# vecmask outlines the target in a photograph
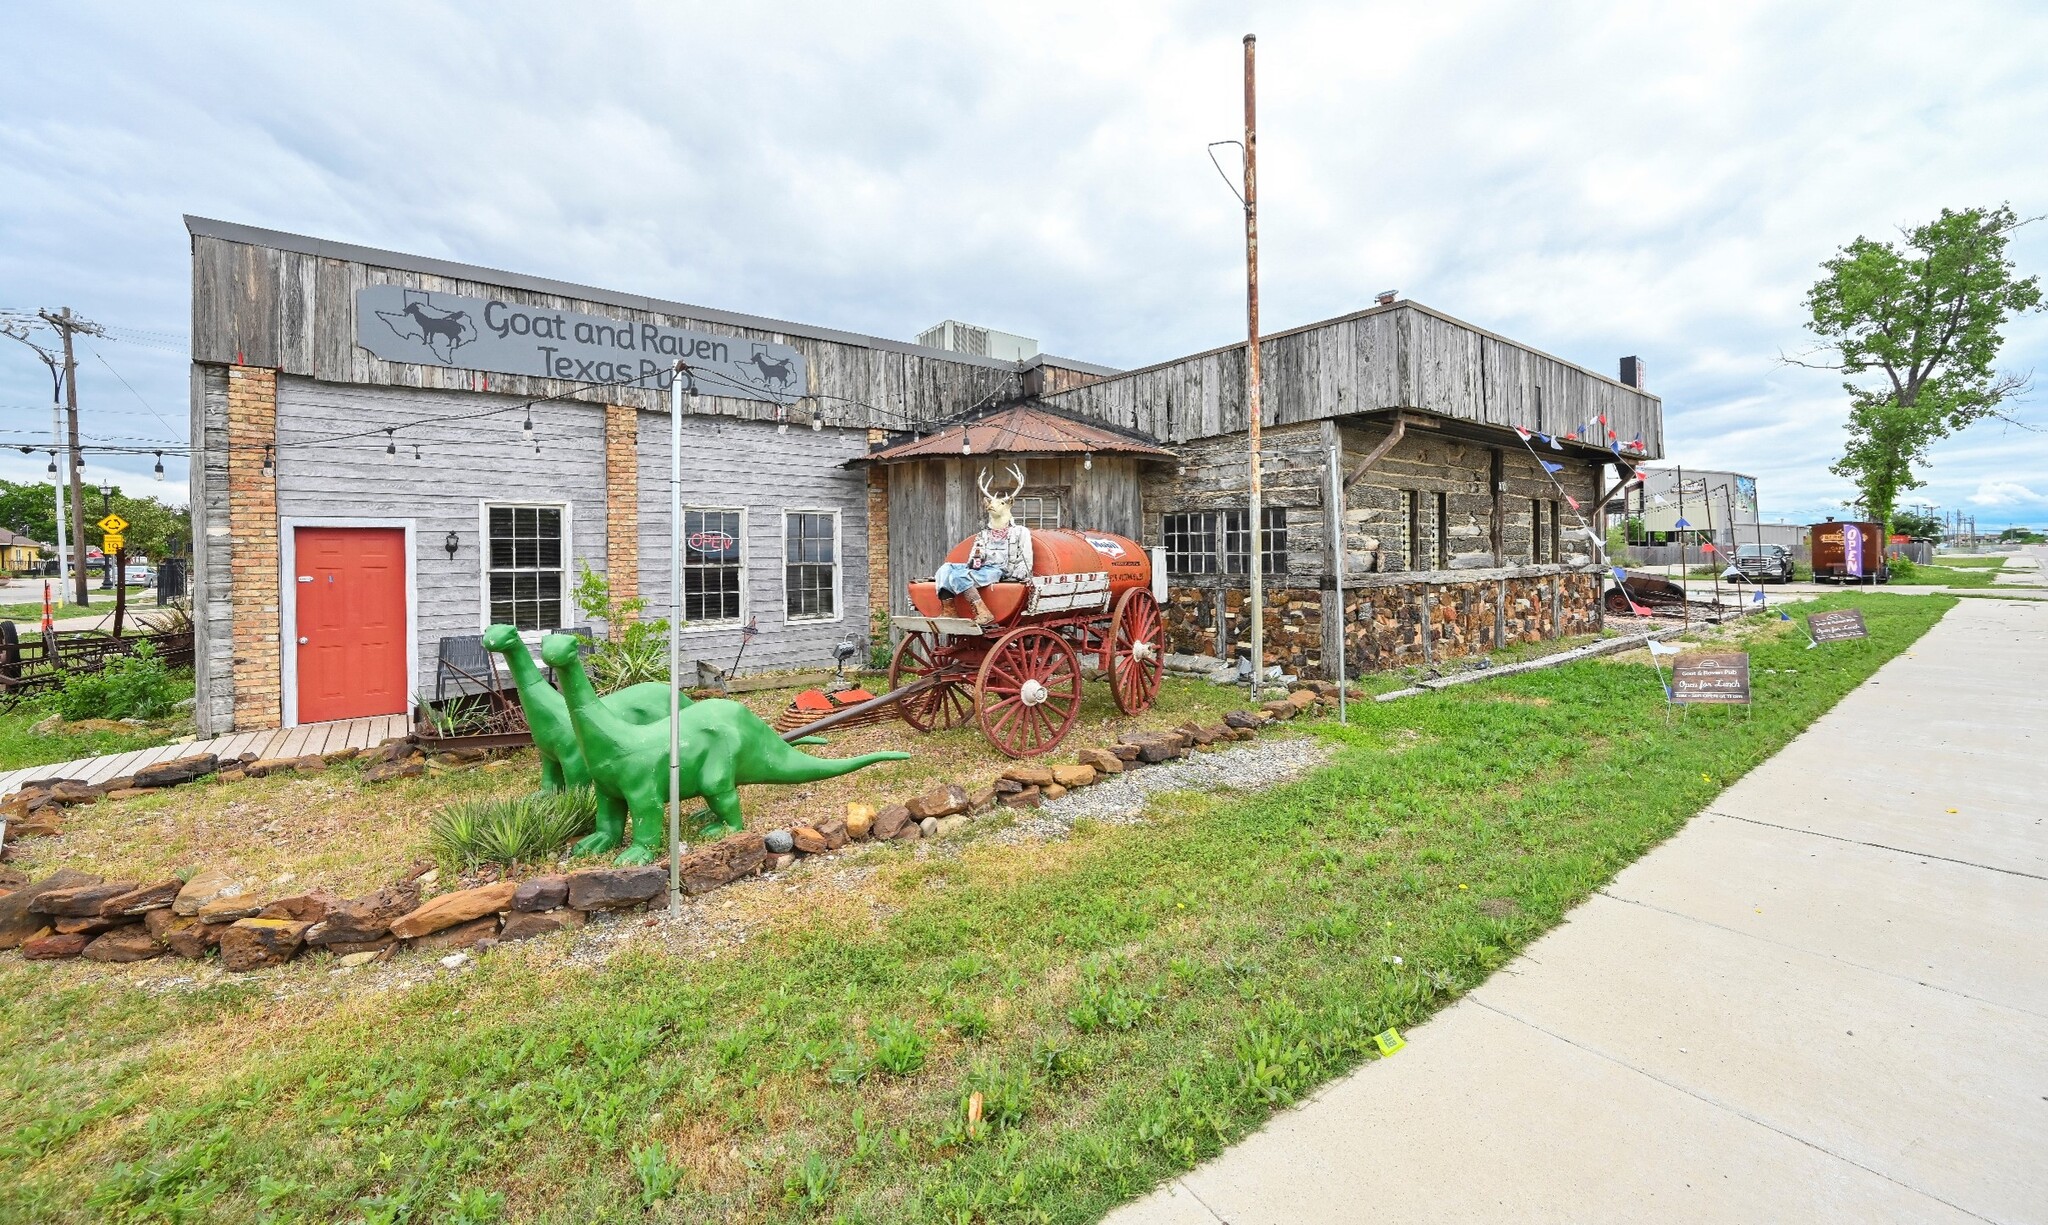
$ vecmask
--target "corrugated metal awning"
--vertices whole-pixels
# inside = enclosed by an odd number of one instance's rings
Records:
[[[963,442],[969,455],[1124,454],[1168,460],[1177,458],[1174,453],[1139,437],[1058,414],[1030,401],[994,411],[981,419],[947,426],[933,433],[872,452],[862,458],[868,462],[884,463],[963,455]]]

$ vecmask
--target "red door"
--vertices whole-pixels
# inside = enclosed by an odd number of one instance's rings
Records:
[[[404,712],[407,708],[407,600],[403,528],[301,528],[295,529],[295,562],[298,722],[307,723]]]

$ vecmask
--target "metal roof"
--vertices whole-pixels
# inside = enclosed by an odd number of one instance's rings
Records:
[[[863,460],[884,463],[962,455],[963,442],[969,455],[1123,454],[1162,459],[1175,459],[1175,453],[1134,435],[1056,413],[1033,401],[1025,401],[992,412],[978,420],[958,423],[923,436],[869,453]]]

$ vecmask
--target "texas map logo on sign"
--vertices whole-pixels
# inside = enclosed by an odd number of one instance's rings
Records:
[[[374,312],[399,338],[422,344],[443,365],[452,364],[457,351],[477,338],[476,326],[465,310],[434,308],[430,294],[415,294],[407,292],[403,309],[398,311],[378,310]]]

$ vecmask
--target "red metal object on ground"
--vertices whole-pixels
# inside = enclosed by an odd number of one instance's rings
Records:
[[[891,660],[890,689],[929,682],[895,704],[906,721],[923,732],[977,723],[990,744],[1010,757],[1032,757],[1057,749],[1079,716],[1085,656],[1098,663],[1119,709],[1133,714],[1150,708],[1164,672],[1163,620],[1151,590],[1150,555],[1135,541],[1108,533],[1058,529],[1032,531],[1034,574],[1028,582],[994,584],[981,592],[996,623],[977,627],[963,598],[942,598],[929,580],[908,585],[915,614],[894,619],[904,636]],[[972,540],[958,543],[946,560],[965,561]]]

